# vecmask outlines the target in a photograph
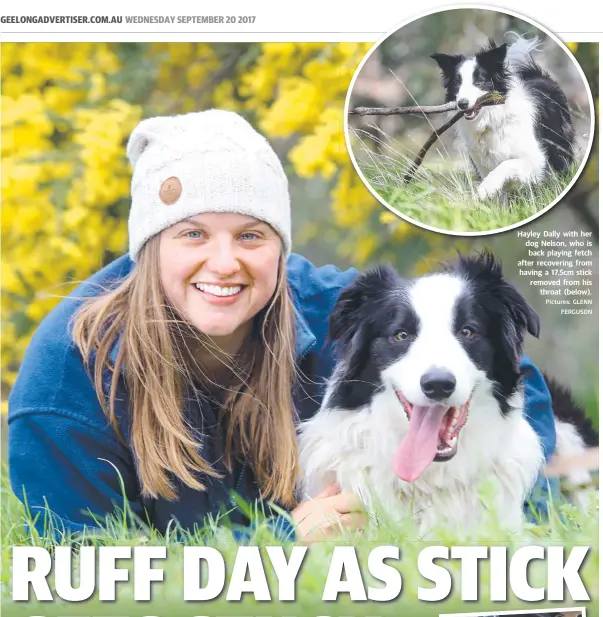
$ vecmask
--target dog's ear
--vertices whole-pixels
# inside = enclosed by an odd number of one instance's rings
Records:
[[[456,269],[464,275],[476,288],[483,298],[483,308],[492,314],[496,315],[500,330],[501,341],[506,355],[518,364],[522,356],[524,336],[526,332],[535,337],[539,338],[540,326],[539,317],[516,287],[504,279],[501,265],[490,251],[486,250],[475,256],[460,256]]]
[[[454,54],[434,53],[430,57],[435,60],[438,65],[443,73],[449,73],[455,70],[456,68],[464,58],[463,56],[458,54]]]
[[[489,66],[493,68],[501,66],[505,61],[507,53],[507,45],[503,44],[497,47],[493,39],[491,39],[488,48],[478,54],[481,64],[485,66]]]
[[[378,303],[385,293],[396,288],[400,280],[395,269],[387,265],[381,265],[358,276],[354,282],[343,290],[336,303],[329,320],[329,338],[348,359],[351,366],[360,366],[366,351],[367,345],[370,341],[370,334],[376,324]]]
[[[540,321],[538,316],[519,291],[511,284],[503,280],[500,285],[499,295],[504,311],[502,321],[502,331],[503,343],[508,354],[515,359],[517,363],[521,360],[525,331],[538,339],[540,328]]]

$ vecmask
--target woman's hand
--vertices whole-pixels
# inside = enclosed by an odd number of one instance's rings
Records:
[[[328,487],[314,498],[301,502],[291,513],[292,519],[296,525],[297,537],[306,543],[328,539],[335,535],[343,528],[350,530],[362,529],[366,524],[367,520],[362,503],[354,493],[342,493],[338,484],[334,483]]]

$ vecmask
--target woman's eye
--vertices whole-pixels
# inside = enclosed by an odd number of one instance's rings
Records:
[[[256,240],[260,237],[257,233],[253,232],[245,232],[241,234],[240,238],[243,240],[248,240],[246,241],[252,240]]]
[[[460,332],[463,337],[468,338],[472,337],[475,333],[474,329],[468,326],[466,326],[462,328]]]
[[[197,230],[192,230],[185,233],[186,237],[193,239],[200,239],[202,236],[201,232]]]
[[[404,341],[404,340],[408,339],[409,335],[407,331],[403,330],[398,330],[394,335],[394,339],[400,341]]]

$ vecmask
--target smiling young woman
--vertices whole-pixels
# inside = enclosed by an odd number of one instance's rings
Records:
[[[222,419],[207,411],[201,414],[201,420],[210,417],[225,429],[224,462],[231,468],[234,455],[250,460],[266,493],[291,506],[295,477],[290,471],[295,465],[295,433],[292,420],[291,385],[293,381],[293,313],[287,297],[287,286],[280,237],[268,224],[239,213],[202,213],[175,224],[149,239],[138,254],[136,269],[113,291],[88,301],[74,317],[73,338],[88,366],[94,357],[96,393],[102,402],[105,373],[112,370],[111,347],[114,336],[105,332],[107,322],[124,325],[115,361],[114,386],[109,396],[108,414],[115,424],[115,399],[122,367],[131,404],[131,442],[143,491],[154,498],[161,496],[175,499],[174,480],[169,478],[170,471],[192,488],[204,488],[194,471],[216,476],[216,471],[199,452],[199,442],[187,436],[187,422],[181,411],[183,392],[187,384],[193,385],[190,395],[210,399],[223,410],[232,410]],[[259,442],[250,450],[248,441],[242,440],[240,450],[233,453],[234,435],[244,435],[247,424]],[[254,460],[255,449],[263,452],[262,459]],[[273,311],[275,318],[266,318]]]
[[[9,468],[14,494],[27,501],[41,531],[48,531],[48,522],[60,531],[76,532],[97,526],[103,516],[127,505],[134,516],[164,532],[174,521],[187,530],[227,511],[232,524],[250,524],[233,495],[247,502],[275,503],[289,510],[291,516],[274,516],[274,529],[291,537],[311,539],[345,526],[356,528],[365,523],[357,498],[332,486],[313,500],[301,501],[294,491],[299,470],[295,422],[316,413],[323,394],[320,388],[334,367],[333,349],[327,342],[327,321],[341,290],[358,275],[354,270],[342,272],[330,265],[318,269],[300,255],[291,254],[290,205],[287,178],[273,149],[242,117],[230,112],[214,110],[181,116],[154,118],[141,122],[130,137],[127,152],[134,169],[129,227],[129,254],[117,259],[82,284],[47,316],[32,339],[9,399]],[[548,452],[553,450],[555,440],[549,394],[538,371],[526,360],[524,364],[527,410]]]

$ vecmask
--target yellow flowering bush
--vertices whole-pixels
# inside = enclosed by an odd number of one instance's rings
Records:
[[[121,64],[114,50],[107,44],[6,43],[2,45],[3,94],[1,100],[2,122],[2,363],[4,384],[12,384],[20,359],[37,324],[71,287],[67,282],[82,280],[101,265],[105,252],[121,252],[125,246],[126,232],[123,208],[117,208],[129,193],[129,174],[124,158],[124,141],[141,116],[141,107],[121,100],[118,91],[109,85],[111,74],[118,74]]]

